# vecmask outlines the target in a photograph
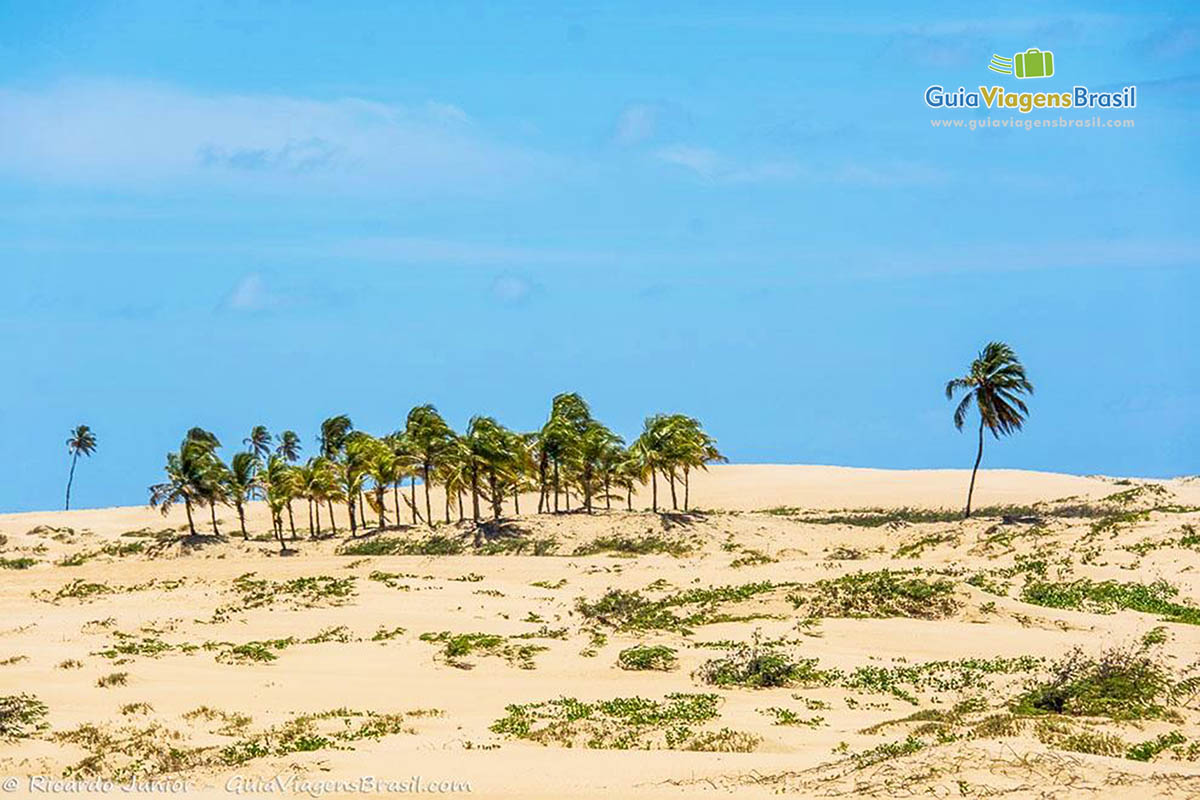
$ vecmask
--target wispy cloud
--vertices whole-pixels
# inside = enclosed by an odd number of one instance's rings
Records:
[[[238,281],[222,303],[222,309],[235,312],[254,312],[263,311],[277,305],[279,300],[270,290],[263,276],[258,273],[249,273]]]
[[[87,81],[62,83],[37,91],[0,89],[0,173],[28,180],[107,185],[210,184],[292,191],[304,187],[401,191],[485,190],[517,181],[545,164],[545,156],[485,136],[462,109],[447,103],[401,106],[354,98],[320,100],[272,95],[201,94],[158,85]]]
[[[655,105],[643,103],[633,103],[626,106],[619,114],[616,123],[613,138],[616,143],[625,146],[637,144],[653,138],[657,130],[659,110]]]
[[[654,154],[661,162],[684,169],[708,181],[724,183],[761,183],[795,181],[881,187],[931,184],[945,182],[950,176],[940,168],[907,162],[869,163],[851,162],[813,166],[790,158],[760,159],[738,159],[725,156],[711,148],[687,145],[674,145],[660,149]]]

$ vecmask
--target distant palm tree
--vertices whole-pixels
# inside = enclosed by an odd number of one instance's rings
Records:
[[[252,498],[259,487],[258,476],[261,464],[258,458],[251,452],[239,452],[233,456],[227,476],[227,493],[233,502],[239,518],[240,529],[244,540],[248,540],[248,534],[245,523],[244,502]]]
[[[977,455],[971,477],[964,516],[970,518],[972,496],[977,472],[982,458],[985,427],[997,438],[1020,430],[1028,413],[1027,407],[1018,394],[1033,394],[1034,387],[1027,378],[1025,369],[1012,349],[1002,342],[990,342],[972,363],[967,375],[950,380],[945,386],[946,399],[952,399],[960,390],[966,393],[955,409],[953,418],[956,428],[961,432],[972,403],[977,408],[980,416]]]
[[[150,506],[159,508],[165,516],[175,502],[184,502],[189,532],[192,537],[197,536],[192,512],[194,506],[207,504],[212,494],[209,488],[217,476],[214,453],[205,441],[195,438],[186,438],[177,452],[168,453],[165,470],[167,478],[165,482],[150,486]]]
[[[252,454],[265,464],[271,452],[272,437],[265,425],[258,425],[253,427],[249,436],[243,440],[243,444],[249,449]]]
[[[407,417],[405,434],[415,460],[419,463],[424,485],[426,520],[429,525],[433,525],[430,497],[431,477],[443,451],[447,448],[453,433],[448,425],[432,404],[426,404],[412,408]]]
[[[73,478],[77,460],[80,455],[89,456],[96,451],[97,439],[89,426],[81,424],[72,430],[70,436],[66,442],[71,459],[71,464],[66,491],[65,510],[69,510],[71,490],[73,482]]]
[[[285,430],[278,437],[278,445],[275,451],[282,458],[289,463],[295,463],[299,458],[299,453],[302,448],[299,436],[294,432],[290,430]]]
[[[337,466],[348,436],[353,429],[352,421],[348,416],[343,414],[325,419],[321,424],[319,440],[320,454],[335,467]],[[326,496],[331,525],[335,534],[338,532],[334,515],[334,496]]]

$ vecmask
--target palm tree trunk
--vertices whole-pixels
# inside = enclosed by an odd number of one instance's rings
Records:
[[[520,516],[519,499],[519,491],[518,487],[514,486],[513,490],[514,512],[514,516]]]
[[[678,510],[678,506],[676,492],[676,479],[673,467],[669,474],[669,478],[672,502],[672,510]]]
[[[190,499],[185,496],[185,509],[187,516],[190,536],[194,537],[197,535],[195,530]]]
[[[73,480],[73,476],[75,469],[78,455],[78,451],[74,451],[72,456],[71,465],[69,473],[69,477],[66,489],[65,505],[64,510],[69,510],[70,502],[70,497]]]
[[[319,536],[321,532],[320,517],[320,505],[319,501],[313,504],[315,508],[316,530],[316,535]]]
[[[652,480],[652,510],[657,513],[657,469],[652,468],[651,472]]]
[[[287,508],[288,516],[292,539],[294,541],[298,539],[298,536],[295,528],[293,510],[290,498],[286,506]]]
[[[605,489],[606,510],[611,511],[611,497],[610,474],[606,472],[604,485]]]
[[[975,461],[968,492],[967,500],[964,518],[970,518],[971,512],[971,505],[974,486],[978,469],[981,462],[983,452],[984,432],[984,423],[981,418],[978,434],[978,444],[977,457]]]
[[[220,535],[217,523],[215,512],[215,503],[210,503],[210,511],[213,530],[215,535]]]
[[[396,511],[395,517],[397,522],[397,526],[401,526],[401,507],[399,493],[400,480],[399,479],[392,485],[393,491],[393,498]]]
[[[632,512],[632,483],[627,488],[627,510]]]
[[[429,478],[430,472],[430,466],[427,461],[423,466],[423,479],[426,510],[426,518],[432,528],[433,525],[432,518],[430,494],[430,482]]]
[[[357,492],[348,492],[346,501],[348,512],[351,536],[356,535],[357,528],[356,521],[355,505],[356,505]]]
[[[547,460],[544,453],[539,460],[539,500],[537,513],[542,514],[548,498],[547,475]]]
[[[416,496],[415,483],[415,475],[410,477],[410,489],[411,499],[412,517],[413,525],[417,524],[418,517]]]
[[[338,531],[336,524],[336,519],[334,515],[334,508],[332,499],[328,499],[327,504],[332,531],[336,535]]]
[[[690,472],[688,466],[685,465],[683,470],[684,480],[683,478],[684,488],[684,510],[686,513],[689,509]]]
[[[307,502],[310,539],[315,538],[315,532],[313,522],[313,504],[310,498]]]
[[[476,468],[472,468],[471,475],[471,491],[472,499],[473,519],[477,524],[480,520],[480,514],[478,492],[478,477]]]
[[[248,534],[245,525],[245,517],[243,504],[240,499],[236,504],[236,508],[238,515],[240,528],[244,541],[248,541]]]
[[[456,491],[458,512],[458,522],[463,522],[465,518],[465,509],[463,499],[463,493],[461,489]]]
[[[553,473],[554,495],[554,512],[559,513],[559,500],[560,484],[559,465],[557,459],[555,459]]]
[[[495,520],[499,520],[501,515],[502,496],[499,490],[495,469],[492,467],[489,471],[489,477],[490,497],[493,510],[493,516]]]
[[[451,521],[450,491],[448,486],[446,486],[444,494],[444,505],[445,521],[448,526]]]

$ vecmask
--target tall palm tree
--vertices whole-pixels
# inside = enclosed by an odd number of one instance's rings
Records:
[[[970,482],[964,517],[970,518],[972,496],[978,469],[982,458],[985,427],[996,438],[1021,430],[1029,409],[1019,395],[1034,393],[1034,387],[1027,377],[1025,369],[1012,349],[1005,343],[993,341],[987,344],[972,363],[966,375],[949,381],[945,388],[946,399],[952,399],[960,391],[966,392],[953,413],[955,427],[961,432],[972,404],[979,411],[978,448]]]
[[[584,499],[584,508],[587,513],[591,514],[593,496],[599,490],[604,488],[604,477],[603,463],[613,449],[621,447],[622,439],[597,420],[588,420],[574,448],[575,463],[573,464]]]
[[[265,425],[257,425],[253,427],[249,436],[243,440],[243,444],[248,448],[251,453],[261,461],[265,463],[271,452],[272,437]]]
[[[150,505],[161,510],[165,516],[174,503],[183,502],[186,510],[189,532],[192,537],[197,536],[192,512],[194,506],[202,506],[209,502],[211,494],[207,487],[213,481],[215,469],[213,452],[205,442],[192,438],[186,438],[177,452],[168,453],[165,471],[168,480],[150,487]]]
[[[71,463],[66,491],[65,505],[64,510],[69,510],[71,491],[77,460],[80,455],[89,457],[96,451],[97,441],[95,435],[87,425],[80,424],[72,430],[66,442],[71,459]]]
[[[562,487],[564,466],[568,464],[575,453],[579,440],[591,419],[590,410],[583,398],[577,393],[561,393],[553,398],[550,416],[538,435],[540,492],[539,513],[549,505],[547,479],[551,476],[554,493],[553,511],[559,512],[559,500]],[[570,493],[568,488],[565,499],[567,510],[570,510]],[[548,470],[552,472],[552,476],[547,475]]]
[[[642,432],[630,448],[633,455],[638,459],[643,474],[648,474],[652,488],[652,510],[657,513],[657,475],[660,470],[666,472],[671,463],[671,420],[665,415],[657,414],[645,419]]]
[[[426,521],[433,526],[430,497],[431,478],[436,465],[454,433],[432,404],[426,404],[412,408],[407,417],[405,433],[414,457],[419,463],[424,486]]]
[[[321,456],[334,465],[337,464],[345,446],[346,438],[353,429],[353,425],[349,416],[343,414],[328,418],[323,421],[320,428],[319,443]],[[328,496],[326,498],[332,529],[336,535],[337,529],[333,509],[333,498]]]
[[[248,540],[248,534],[245,523],[244,502],[253,498],[259,488],[258,473],[261,466],[259,459],[252,452],[238,452],[233,457],[226,477],[227,483],[227,494],[232,500],[238,515],[240,528],[244,540]]]
[[[282,458],[289,463],[295,463],[299,458],[299,453],[302,448],[299,436],[293,431],[289,430],[285,430],[277,437],[278,445],[275,451]]]

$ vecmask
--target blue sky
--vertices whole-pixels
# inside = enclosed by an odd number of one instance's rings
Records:
[[[98,432],[100,452],[80,467],[73,498],[76,506],[140,503],[186,427],[204,425],[235,446],[254,423],[300,431],[310,452],[320,418],[345,411],[359,427],[381,433],[400,425],[410,405],[432,401],[457,425],[486,412],[519,429],[539,426],[554,392],[577,389],[618,432],[633,436],[647,413],[679,410],[701,417],[733,461],[823,463],[904,468],[970,466],[973,442],[954,430],[941,388],[992,337],[1011,343],[1038,385],[1026,431],[988,448],[984,466],[1160,476],[1198,473],[1200,374],[1197,357],[1200,14],[1187,4],[1006,3],[995,16],[970,17],[960,4],[779,4],[389,3],[0,3],[0,373],[10,378],[0,399],[0,510],[52,508],[62,502],[68,429],[84,421]],[[922,93],[931,84],[1017,90],[1140,87],[1133,130],[932,130]],[[1036,83],[987,72],[991,54],[1053,49],[1057,76]],[[959,117],[1014,117],[1011,111],[957,113]]]

